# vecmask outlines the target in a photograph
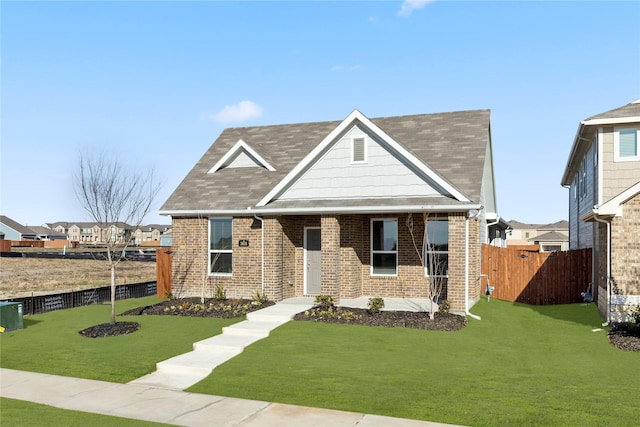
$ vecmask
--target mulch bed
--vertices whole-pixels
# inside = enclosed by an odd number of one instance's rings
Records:
[[[130,310],[120,314],[125,316],[138,315],[167,315],[180,316],[203,317],[230,318],[234,318],[243,316],[250,312],[262,309],[275,304],[274,302],[268,301],[256,305],[253,300],[245,299],[227,299],[223,300],[211,299],[205,299],[203,304],[200,298],[190,298],[172,299],[155,304]]]
[[[140,324],[136,322],[115,322],[115,324],[105,323],[93,326],[79,331],[80,335],[91,338],[96,338],[114,336],[124,335],[132,333],[136,331],[140,328]]]
[[[400,327],[441,331],[456,331],[466,327],[466,317],[447,313],[447,314],[436,313],[433,320],[429,319],[429,314],[425,312],[397,311],[381,311],[377,313],[371,313],[366,309],[341,307],[328,306],[330,307],[317,306],[294,316],[294,320],[333,323],[349,324],[373,326],[394,327]]]
[[[625,324],[613,324],[608,335],[609,342],[617,348],[621,350],[633,352],[640,352],[640,328],[631,329]]]

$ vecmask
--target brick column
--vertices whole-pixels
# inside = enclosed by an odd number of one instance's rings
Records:
[[[283,231],[282,226],[278,218],[265,218],[263,223],[264,231],[264,281],[265,293],[270,300],[279,301],[283,300]]]
[[[340,229],[339,216],[322,215],[321,218],[321,264],[322,271],[321,284],[321,294],[332,295],[338,302],[341,290],[340,281],[341,272],[340,261]]]
[[[447,283],[447,298],[451,305],[450,312],[457,313],[465,313],[465,218],[463,213],[451,213],[449,216],[449,275]]]
[[[208,280],[208,218],[173,218],[172,223],[173,235],[172,250],[173,254],[172,267],[172,293],[177,297],[200,296],[202,291],[203,280]]]

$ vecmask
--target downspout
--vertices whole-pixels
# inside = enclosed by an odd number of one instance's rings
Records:
[[[260,221],[261,223],[261,293],[264,294],[264,239],[264,218],[258,216],[258,215],[254,214],[254,218]]]
[[[594,213],[594,218],[597,222],[602,223],[607,225],[607,265],[606,290],[607,302],[606,300],[607,309],[606,322],[602,325],[604,326],[608,325],[610,322],[611,304],[610,306],[611,294],[611,287],[610,283],[611,273],[611,222],[601,219],[595,211]]]
[[[480,316],[470,313],[469,308],[469,243],[469,221],[476,218],[480,215],[481,210],[479,208],[477,212],[474,216],[468,216],[465,220],[465,314],[477,320],[481,320]]]

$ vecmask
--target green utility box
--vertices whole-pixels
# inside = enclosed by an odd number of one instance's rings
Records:
[[[0,303],[0,324],[5,332],[11,331],[19,329],[23,329],[23,310],[22,303],[18,302],[8,302],[4,301]]]

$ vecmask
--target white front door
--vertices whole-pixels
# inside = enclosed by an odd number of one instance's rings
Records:
[[[304,272],[305,294],[308,295],[317,295],[321,294],[321,229],[314,227],[305,227],[304,244],[304,258],[305,268]]]

